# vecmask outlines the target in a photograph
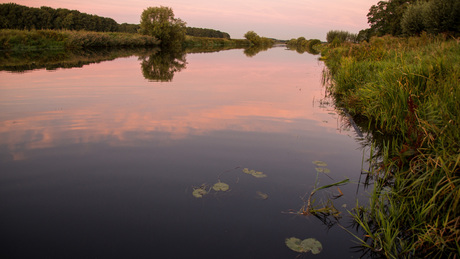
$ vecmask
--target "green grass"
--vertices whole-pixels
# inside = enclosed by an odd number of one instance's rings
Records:
[[[23,30],[0,30],[0,50],[23,51],[31,51],[47,49],[51,50],[64,49],[76,49],[96,47],[131,47],[154,46],[158,45],[159,41],[153,37],[138,34],[126,33],[104,32],[72,31],[42,30],[33,30],[29,31]]]
[[[379,156],[374,158],[372,170],[367,174],[374,180],[374,186],[369,207],[359,207],[353,213],[355,220],[366,233],[366,237],[360,237],[364,246],[381,255],[390,258],[430,256],[436,258],[452,258],[460,255],[460,184],[460,45],[458,39],[447,39],[441,36],[433,37],[422,35],[421,37],[405,38],[384,37],[371,39],[369,43],[354,44],[346,43],[334,47],[330,45],[322,48],[322,58],[326,63],[332,83],[328,90],[333,94],[337,105],[345,108],[355,116],[366,118],[370,127],[380,134],[387,136],[387,143],[373,145],[380,146]]]

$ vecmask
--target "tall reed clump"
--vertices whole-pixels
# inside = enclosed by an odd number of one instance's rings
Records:
[[[346,108],[355,115],[364,116],[381,133],[390,136],[380,152],[380,158],[373,160],[373,166],[368,173],[374,180],[374,186],[369,207],[357,207],[352,213],[355,220],[366,233],[365,237],[358,237],[366,248],[390,258],[413,257],[453,258],[460,256],[460,62],[460,45],[459,40],[423,35],[416,38],[404,38],[384,37],[371,39],[369,43],[353,44],[349,43],[323,49],[322,55],[330,71],[333,83],[329,88],[335,97],[338,105]]]

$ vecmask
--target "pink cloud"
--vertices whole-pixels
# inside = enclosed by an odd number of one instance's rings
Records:
[[[281,1],[277,0],[255,0],[249,1],[239,0],[225,1],[203,0],[199,1],[173,0],[163,1],[133,0],[129,1],[117,0],[13,0],[16,3],[32,7],[49,6],[55,8],[75,9],[84,12],[113,18],[120,23],[139,23],[141,13],[146,8],[152,6],[167,6],[172,8],[176,16],[187,22],[189,26],[211,28],[216,29],[230,33],[233,38],[242,38],[247,31],[253,30],[262,36],[286,39],[303,36],[309,38],[316,38],[325,39],[327,31],[334,29],[346,30],[356,33],[360,30],[368,27],[366,16],[370,7],[376,4],[376,0],[353,0],[349,1],[335,0],[325,0],[321,1],[313,0],[296,1],[292,0]],[[11,0],[0,0],[0,4],[10,2]]]

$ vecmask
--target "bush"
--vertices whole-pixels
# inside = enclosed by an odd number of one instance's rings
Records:
[[[326,38],[328,43],[332,43],[335,39],[337,39],[336,42],[341,43],[348,41],[351,42],[357,42],[358,37],[357,34],[353,34],[349,32],[345,31],[336,30],[332,30],[328,32]]]

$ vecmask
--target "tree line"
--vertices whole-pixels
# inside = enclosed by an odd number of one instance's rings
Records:
[[[186,27],[186,34],[190,36],[201,37],[215,38],[219,38],[230,39],[230,35],[228,33],[219,31],[218,30],[202,28],[190,27]]]
[[[43,29],[60,30],[79,30],[103,32],[117,32],[138,33],[140,29],[140,24],[130,24],[126,23],[118,24],[114,19],[78,12],[80,11],[60,8],[56,9],[44,6],[39,8],[29,7],[12,3],[0,4],[0,29],[39,30]],[[216,30],[202,28],[186,27],[186,35],[199,37],[220,38],[230,39],[230,34]]]
[[[382,36],[386,35],[401,36],[410,36],[419,35],[423,32],[434,34],[444,33],[455,36],[460,35],[460,1],[456,0],[390,0],[386,1],[381,1],[371,7],[367,16],[370,28],[360,31],[358,35],[359,41],[368,40],[373,36]]]
[[[0,4],[0,29],[17,29],[21,30],[44,29],[52,29],[59,30],[63,29],[70,30],[81,30],[107,32],[136,32],[138,26],[136,25],[123,24],[121,25],[111,18],[107,18],[79,12],[80,11],[60,8],[56,9],[44,6],[39,8],[28,7],[12,3]]]

